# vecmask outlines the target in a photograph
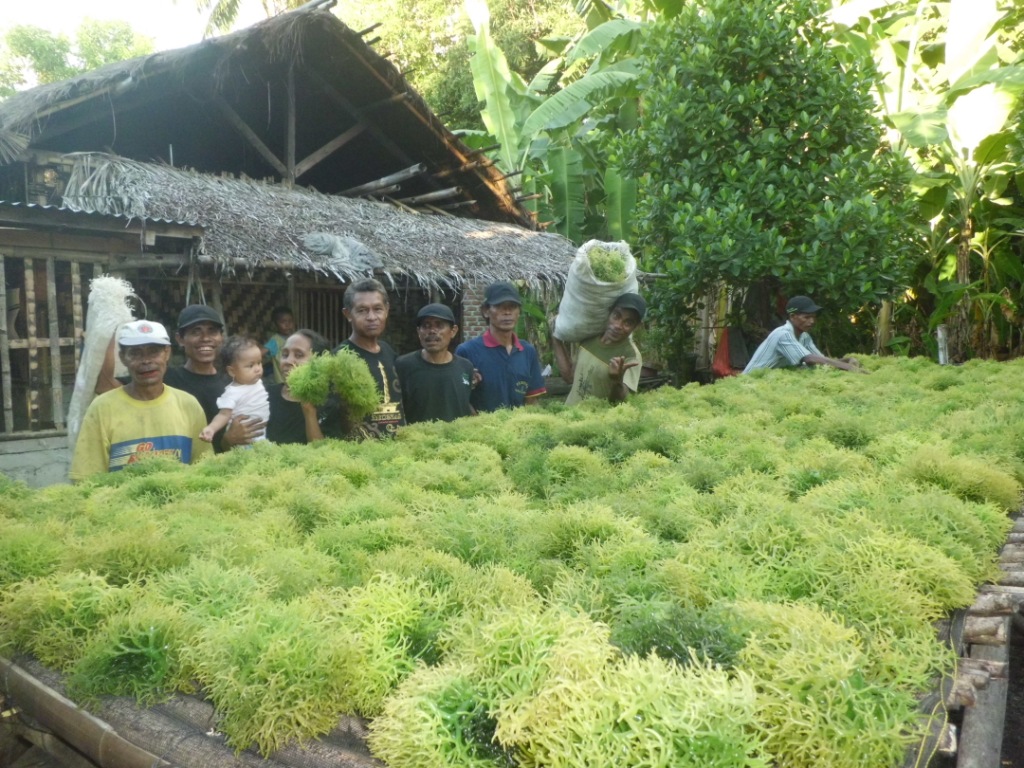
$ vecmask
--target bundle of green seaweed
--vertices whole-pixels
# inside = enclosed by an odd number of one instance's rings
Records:
[[[315,356],[308,362],[292,370],[288,377],[288,388],[300,400],[318,405],[324,404],[331,393],[336,394],[345,405],[350,416],[357,421],[373,411],[380,404],[380,396],[375,381],[366,364],[357,354],[345,347],[333,353],[325,352]]]

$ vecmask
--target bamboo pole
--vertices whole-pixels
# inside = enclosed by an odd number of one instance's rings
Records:
[[[51,398],[52,418],[55,429],[64,429],[64,410],[62,376],[62,359],[59,328],[59,317],[56,293],[56,264],[52,255],[46,258],[47,290],[47,315],[49,330],[49,358],[51,371]]]
[[[28,351],[28,393],[29,429],[35,432],[39,427],[39,392],[38,388],[39,368],[39,362],[36,295],[35,288],[35,271],[34,260],[29,257],[24,260],[24,278],[26,329],[27,327],[26,339]]]
[[[82,307],[83,303],[81,285],[80,264],[76,261],[71,261],[71,270],[73,326],[72,333],[73,344],[74,368],[77,373],[80,363],[80,343],[84,336]]]
[[[388,175],[367,183],[350,188],[338,193],[341,196],[356,196],[370,192],[374,192],[383,188],[388,187],[422,174],[426,169],[425,165],[421,163],[417,163],[397,172]]]
[[[89,714],[53,689],[33,677],[20,667],[7,659],[0,657],[0,674],[6,694],[18,703],[21,709],[102,768],[174,768],[170,764],[120,737],[111,726]]]
[[[461,187],[456,186],[440,190],[410,197],[398,199],[398,202],[408,205],[414,205],[437,202],[458,196],[462,191]]]

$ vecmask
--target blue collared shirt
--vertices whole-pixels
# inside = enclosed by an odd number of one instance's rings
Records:
[[[471,394],[471,403],[476,410],[489,412],[505,407],[518,407],[524,405],[526,398],[544,394],[546,390],[536,349],[528,342],[521,340],[514,335],[511,353],[495,339],[488,328],[483,335],[460,344],[456,350],[456,355],[469,359],[483,378]]]

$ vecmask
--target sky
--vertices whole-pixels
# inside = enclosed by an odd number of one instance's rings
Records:
[[[155,51],[185,46],[202,41],[206,18],[195,10],[195,0],[98,0],[3,0],[4,8],[0,16],[0,35],[13,25],[29,24],[71,37],[85,18],[107,21],[125,21],[138,33],[153,39]],[[239,26],[245,26],[263,17],[260,3],[243,0]]]

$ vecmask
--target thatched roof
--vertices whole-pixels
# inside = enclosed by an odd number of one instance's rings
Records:
[[[371,271],[384,276],[405,276],[425,287],[457,287],[465,283],[484,283],[499,279],[520,279],[535,287],[563,283],[576,246],[559,235],[526,230],[521,227],[447,215],[406,211],[385,203],[330,195],[247,179],[219,177],[107,155],[79,154],[64,194],[64,206],[72,210],[126,216],[144,220],[163,219],[200,225],[204,232],[199,252],[210,257],[224,270],[276,266],[320,272],[347,282]],[[324,248],[333,238],[310,235],[335,236],[333,253]],[[376,260],[377,270],[367,266]]]
[[[304,8],[192,46],[111,64],[67,80],[26,90],[0,102],[0,172],[26,149],[56,152],[103,151],[145,162],[161,162],[211,173],[224,172],[258,178],[294,179],[296,183],[335,195],[412,167],[422,168],[389,194],[399,199],[458,189],[444,200],[456,213],[537,228],[531,213],[518,202],[502,173],[448,130],[392,64],[324,7],[334,4],[329,0],[319,9]]]

